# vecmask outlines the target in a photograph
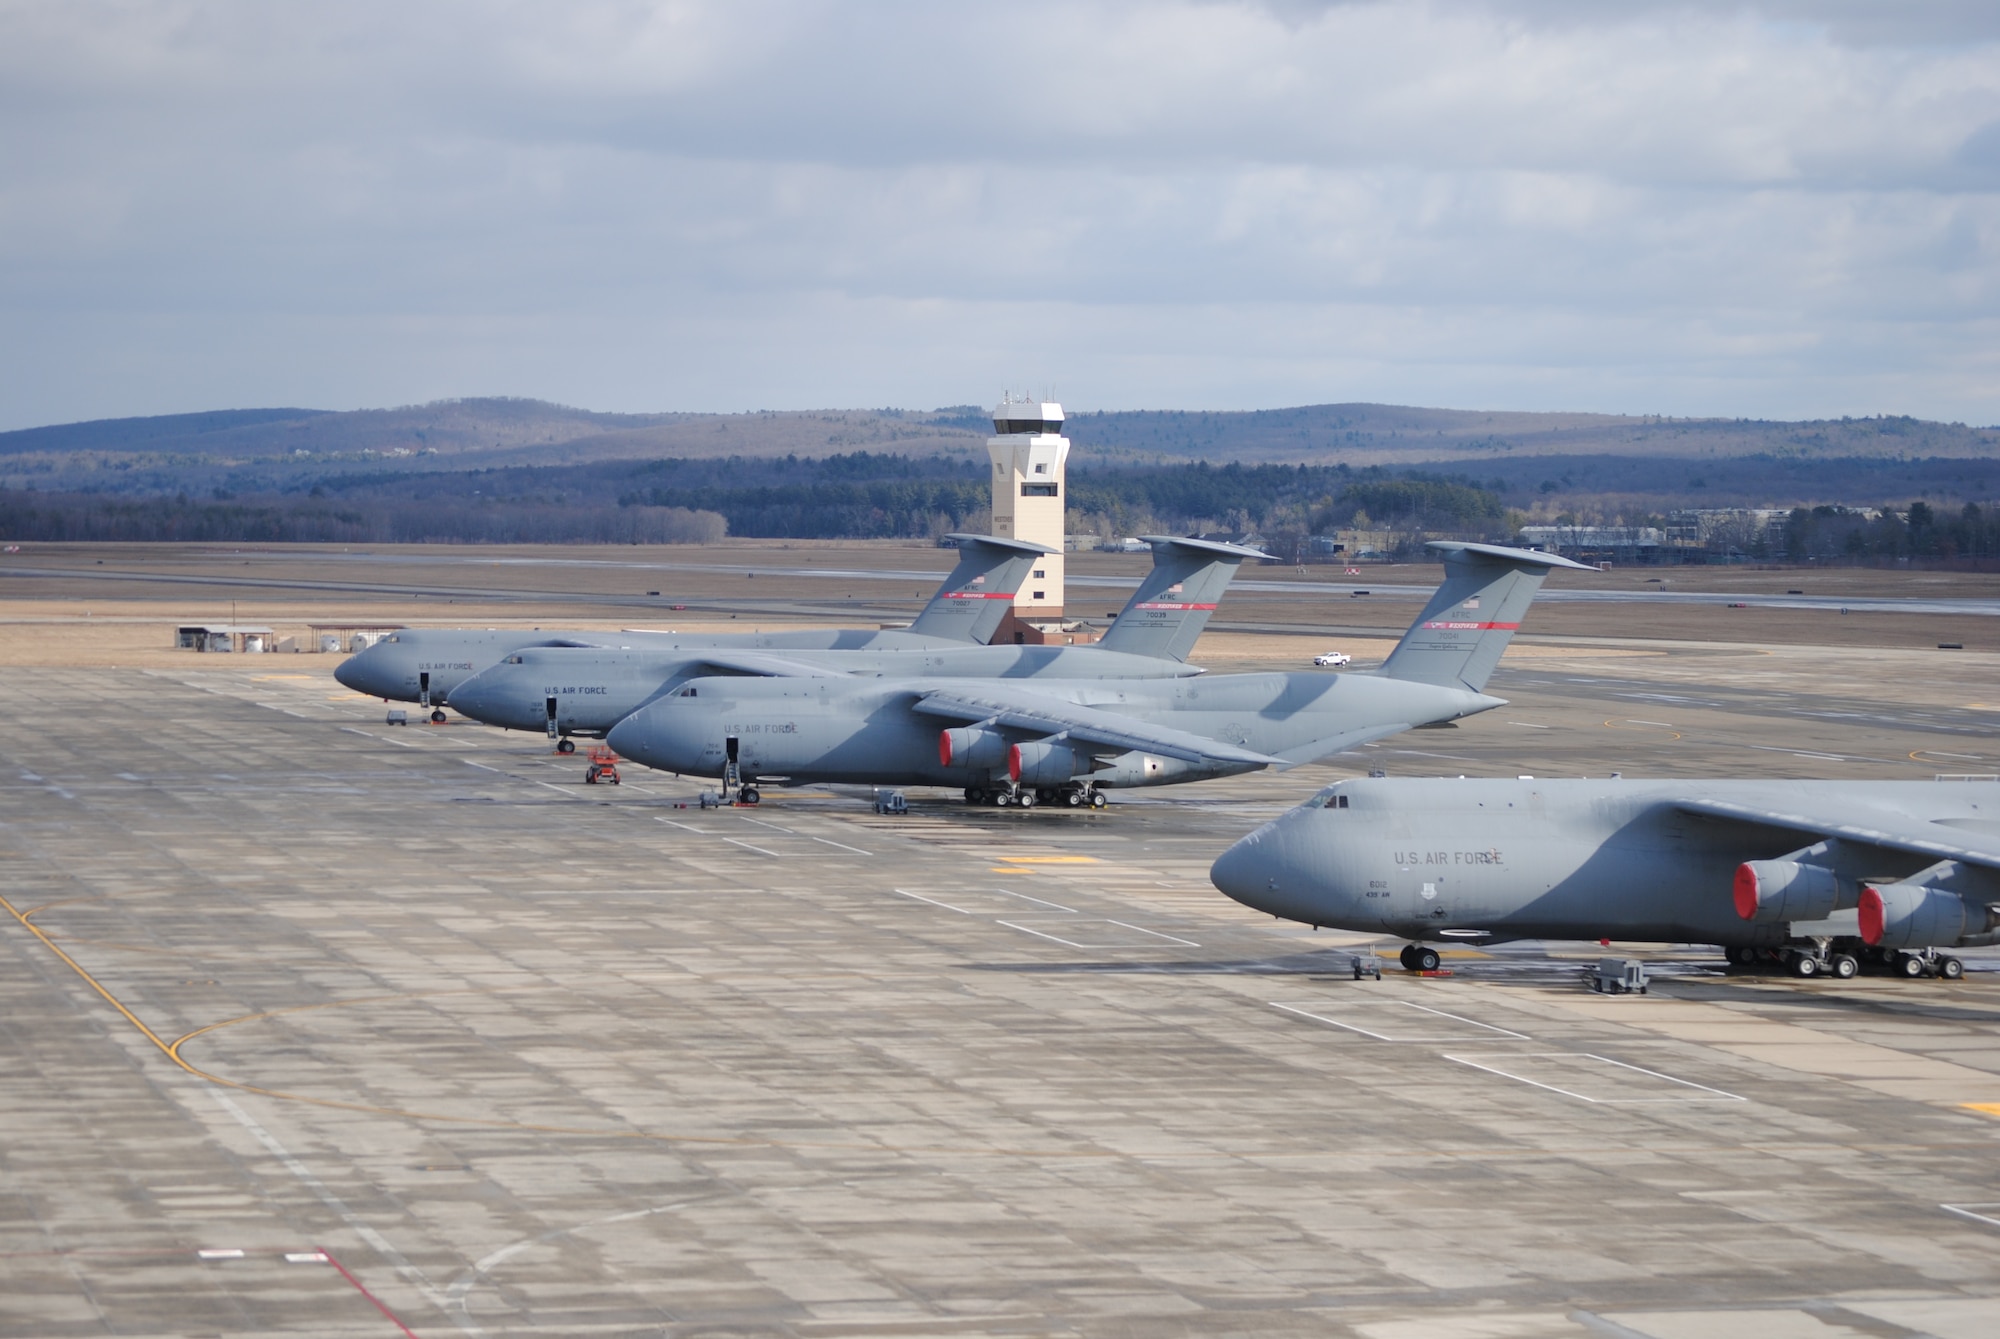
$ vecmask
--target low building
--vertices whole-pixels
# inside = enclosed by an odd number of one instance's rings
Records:
[[[182,625],[177,627],[176,648],[213,653],[261,653],[273,648],[274,629],[264,626],[229,624],[210,625]]]

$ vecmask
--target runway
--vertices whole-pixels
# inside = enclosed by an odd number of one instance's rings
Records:
[[[1706,950],[1648,951],[1663,979],[1647,998],[1595,997],[1577,975],[1597,946],[1520,946],[1454,955],[1452,978],[1353,981],[1348,958],[1367,942],[1261,919],[1207,886],[1207,863],[1233,839],[1340,774],[1923,776],[2000,771],[1991,656],[1879,651],[1841,657],[1676,644],[1595,657],[1554,648],[1506,663],[1493,685],[1511,704],[1452,730],[1413,732],[1327,767],[1117,797],[1107,813],[972,810],[922,791],[909,818],[875,817],[860,792],[774,792],[759,810],[682,809],[698,785],[628,767],[623,787],[591,787],[540,739],[464,725],[398,728],[330,680],[331,657],[188,658],[170,670],[0,671],[12,699],[0,783],[6,1182],[0,1334],[1197,1335],[1988,1335],[2000,1310],[2000,956],[1969,953],[1967,981],[1825,983],[1728,975]]]

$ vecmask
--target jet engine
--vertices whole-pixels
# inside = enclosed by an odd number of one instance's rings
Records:
[[[977,726],[944,729],[939,735],[940,764],[946,767],[963,767],[987,771],[1004,765],[1008,758],[1008,740],[1001,732]]]
[[[1118,756],[1093,774],[1093,781],[1100,786],[1133,787],[1163,784],[1192,777],[1197,770],[1185,761],[1134,752]]]
[[[1859,917],[1861,936],[1867,943],[1884,948],[1907,949],[1950,946],[1991,929],[1994,918],[1990,907],[1969,905],[1959,894],[1926,884],[1906,883],[1864,886],[1860,894]]]
[[[1068,745],[1043,741],[1030,741],[1013,746],[1007,756],[1008,775],[1014,783],[1038,786],[1059,785],[1092,770],[1093,762],[1090,756]]]
[[[1788,860],[1747,861],[1737,868],[1733,885],[1735,908],[1744,920],[1765,924],[1824,919],[1839,907],[1854,905],[1855,885],[1823,866]]]

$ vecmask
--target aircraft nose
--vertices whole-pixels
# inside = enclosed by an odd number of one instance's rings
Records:
[[[1281,818],[1241,839],[1218,857],[1211,867],[1211,882],[1222,892],[1248,907],[1291,919],[1311,919],[1306,907],[1313,899],[1313,868],[1296,822]]]
[[[452,709],[470,718],[486,724],[507,726],[517,724],[506,718],[505,700],[485,673],[476,673],[452,687],[446,700]]]
[[[1260,831],[1240,840],[1222,853],[1213,863],[1210,873],[1213,885],[1235,900],[1254,907],[1258,906],[1258,894],[1264,892],[1275,877],[1263,843],[1257,840],[1265,835]]]
[[[376,654],[376,648],[371,648],[345,658],[334,670],[334,676],[337,682],[353,691],[372,696],[388,696],[387,691],[378,687],[380,676],[377,672],[380,659]]]
[[[675,767],[661,730],[654,718],[656,713],[654,708],[644,708],[618,722],[606,736],[606,744],[618,755],[661,770],[682,770]]]

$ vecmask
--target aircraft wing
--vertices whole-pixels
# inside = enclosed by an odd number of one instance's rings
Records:
[[[692,673],[687,677],[722,676],[755,677],[851,677],[848,673],[819,663],[758,651],[704,651],[688,660]]]
[[[1892,810],[1847,803],[1820,813],[1790,803],[1764,807],[1717,800],[1689,799],[1673,801],[1674,807],[1689,814],[1791,830],[1818,839],[1835,839],[1849,844],[2000,868],[2000,822],[1975,827],[1933,822]]]
[[[1359,728],[1280,750],[1275,755],[1283,761],[1277,770],[1283,770],[1319,760],[1410,729],[1409,722]]]
[[[1213,739],[1051,697],[985,682],[975,690],[943,689],[927,693],[912,705],[917,712],[957,721],[986,722],[1043,736],[1063,735],[1071,739],[1116,750],[1149,753],[1190,762],[1228,762],[1272,766],[1284,766],[1284,760]]]

